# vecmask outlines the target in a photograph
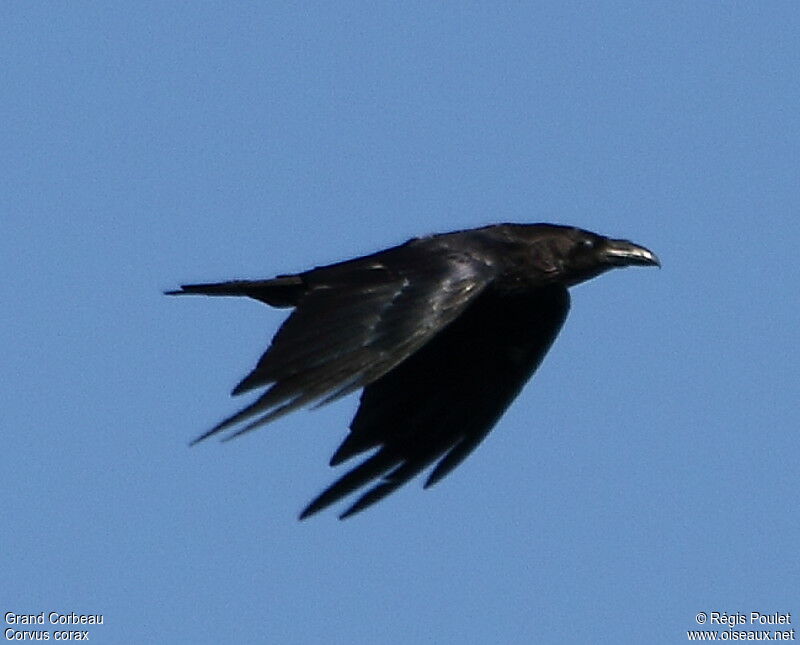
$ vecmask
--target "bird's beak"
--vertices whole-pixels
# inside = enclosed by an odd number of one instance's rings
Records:
[[[641,265],[652,265],[661,267],[661,264],[657,256],[650,250],[626,240],[621,240],[607,239],[602,250],[603,256],[606,262],[618,266]]]

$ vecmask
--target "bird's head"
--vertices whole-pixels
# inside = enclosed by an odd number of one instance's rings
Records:
[[[543,235],[536,241],[532,261],[536,268],[546,273],[550,278],[572,286],[597,276],[613,268],[636,265],[661,267],[660,261],[654,253],[646,248],[626,240],[608,238],[579,228],[554,227],[553,235]]]

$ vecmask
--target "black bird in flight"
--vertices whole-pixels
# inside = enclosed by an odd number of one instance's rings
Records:
[[[360,404],[348,434],[329,462],[333,466],[373,448],[374,452],[317,496],[300,515],[302,519],[371,484],[340,517],[344,518],[374,504],[435,462],[424,487],[434,484],[456,467],[485,437],[539,365],[566,318],[570,301],[568,288],[618,266],[661,264],[653,252],[628,241],[611,239],[578,228],[546,224],[501,224],[414,239],[374,254],[273,279],[185,285],[167,293],[249,297],[275,307],[295,308],[253,370],[233,389],[234,396],[258,388],[266,388],[255,401],[196,439],[194,443],[237,425],[228,440],[312,402],[323,404],[362,388]]]

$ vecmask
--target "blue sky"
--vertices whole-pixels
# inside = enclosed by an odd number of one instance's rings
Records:
[[[457,643],[683,643],[698,611],[800,613],[798,429],[800,172],[800,8],[793,2],[495,3],[7,3],[0,8],[0,182],[0,357],[3,444],[2,611],[102,613],[106,622],[90,631],[94,642]],[[326,461],[342,438],[358,400],[353,396],[316,411],[301,411],[234,442],[187,447],[188,441],[239,406],[227,394],[260,354],[286,313],[247,300],[168,299],[160,293],[183,282],[268,277],[371,252],[415,236],[502,221],[566,223],[642,243],[660,255],[663,270],[619,270],[574,289],[571,317],[540,370],[480,449],[446,479],[426,492],[417,480],[374,508],[343,523],[331,511],[300,524],[296,513],[335,476]]]

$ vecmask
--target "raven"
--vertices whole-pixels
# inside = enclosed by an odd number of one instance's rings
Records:
[[[661,264],[654,252],[625,240],[610,239],[578,228],[548,224],[513,224],[507,223],[413,239],[401,245],[347,261],[270,279],[184,285],[168,295],[246,296],[276,307],[294,308],[253,370],[233,390],[232,395],[267,387],[254,402],[197,438],[192,444],[239,424],[228,440],[312,402],[321,405],[362,388],[359,407],[347,435],[330,460],[331,467],[373,448],[374,452],[317,496],[301,513],[300,520],[371,484],[342,515],[343,519],[375,503],[436,462],[425,483],[426,488],[440,480],[472,452],[493,427],[543,359],[566,318],[570,302],[568,288],[615,267]]]

